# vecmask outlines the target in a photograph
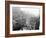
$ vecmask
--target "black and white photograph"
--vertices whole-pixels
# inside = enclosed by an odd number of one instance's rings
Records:
[[[39,13],[34,14],[34,12],[36,12],[40,10],[38,9],[27,7],[12,7],[12,18],[13,30],[14,31],[19,30],[17,31],[22,30],[39,30],[40,22],[40,17]],[[34,11],[33,12],[33,10],[34,10]]]

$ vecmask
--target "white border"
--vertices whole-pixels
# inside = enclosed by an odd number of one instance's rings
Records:
[[[38,6],[32,5],[22,5],[10,4],[10,34],[17,34],[28,33],[35,33],[42,32],[42,14],[43,16],[42,11],[42,6]],[[26,30],[22,31],[12,31],[12,7],[28,7],[35,8],[39,8],[40,10],[40,29],[38,30],[32,30],[30,31],[31,30],[24,31]]]

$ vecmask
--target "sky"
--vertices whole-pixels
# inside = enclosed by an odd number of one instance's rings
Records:
[[[40,10],[39,8],[35,8],[27,7],[20,7],[16,8],[18,7],[13,7],[13,9],[12,9],[14,14],[16,14],[16,12],[19,12],[20,14],[21,10],[24,14],[31,15],[32,15],[36,17],[39,16]]]

